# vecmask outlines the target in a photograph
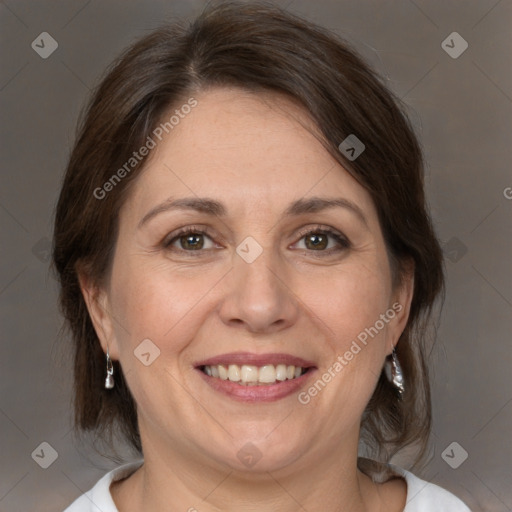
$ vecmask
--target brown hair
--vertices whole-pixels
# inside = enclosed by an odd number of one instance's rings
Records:
[[[406,390],[401,401],[383,373],[362,418],[362,439],[368,455],[384,462],[403,447],[415,444],[423,455],[431,426],[430,392],[426,359],[427,338],[424,328],[431,323],[435,299],[443,289],[442,253],[433,230],[424,197],[422,151],[399,102],[346,42],[314,24],[265,3],[228,3],[209,8],[188,27],[167,24],[135,43],[114,64],[95,91],[86,111],[69,161],[56,210],[54,237],[53,260],[61,284],[60,303],[74,342],[74,400],[75,426],[83,431],[94,430],[101,439],[118,431],[138,453],[142,452],[135,405],[118,362],[114,362],[117,383],[113,390],[104,390],[105,359],[79,287],[77,272],[80,267],[94,282],[101,283],[108,276],[117,236],[118,214],[130,188],[144,164],[144,160],[113,187],[106,199],[98,199],[94,193],[144,144],[169,108],[191,95],[212,86],[233,86],[256,92],[267,91],[283,93],[303,105],[320,130],[326,149],[372,194],[397,284],[405,271],[407,260],[414,261],[414,293],[408,322],[395,350],[403,367]],[[349,161],[338,149],[340,142],[353,133],[365,144],[365,150],[355,161]]]

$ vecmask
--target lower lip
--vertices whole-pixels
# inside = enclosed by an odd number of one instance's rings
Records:
[[[272,402],[288,396],[297,392],[310,378],[315,372],[315,368],[310,368],[307,372],[299,377],[293,379],[266,385],[255,385],[251,386],[241,385],[235,382],[209,376],[199,369],[197,370],[206,383],[215,390],[236,400],[244,402]]]

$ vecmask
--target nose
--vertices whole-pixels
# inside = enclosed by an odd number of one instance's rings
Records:
[[[291,283],[283,266],[278,264],[277,256],[273,255],[271,250],[267,249],[252,263],[248,263],[237,255],[234,256],[233,268],[227,277],[226,287],[226,293],[221,305],[219,313],[223,322],[232,327],[243,327],[252,333],[274,333],[291,326],[296,322],[299,315],[299,301],[290,287]]]

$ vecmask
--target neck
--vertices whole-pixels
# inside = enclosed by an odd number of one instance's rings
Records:
[[[357,470],[357,435],[355,449],[330,451],[316,456],[314,461],[307,455],[285,467],[269,471],[255,471],[256,467],[244,472],[220,465],[202,455],[192,458],[186,449],[169,452],[169,443],[144,443],[144,464],[130,477],[111,489],[114,500],[122,512],[134,510],[181,510],[191,512],[241,512],[259,510],[279,510],[283,512],[295,512],[299,510],[322,510],[326,512],[366,512],[376,510],[377,496],[376,487],[369,478]]]

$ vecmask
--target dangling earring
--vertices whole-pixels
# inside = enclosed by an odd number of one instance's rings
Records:
[[[391,356],[391,360],[388,359],[386,362],[385,369],[388,380],[396,387],[399,393],[400,397],[402,397],[404,390],[404,385],[403,372],[400,364],[396,355],[394,347]]]
[[[105,381],[105,389],[111,389],[114,387],[113,370],[113,364],[111,358],[110,360],[108,345],[107,348],[106,361],[107,373]]]

